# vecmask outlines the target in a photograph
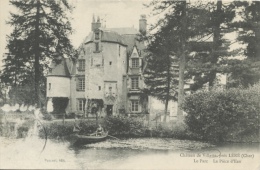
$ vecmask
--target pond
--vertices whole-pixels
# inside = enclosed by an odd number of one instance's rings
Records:
[[[169,138],[149,138],[127,139],[116,139],[110,138],[103,142],[76,147],[69,144],[70,143],[62,139],[53,140],[49,140],[40,139],[38,133],[40,127],[35,120],[30,127],[26,137],[17,139],[14,137],[0,137],[0,169],[150,169],[236,169],[258,169],[260,162],[260,147],[258,143],[250,144],[232,144],[214,145],[209,143],[189,140],[181,140]]]
[[[165,139],[152,138],[119,140],[113,139],[109,139],[103,142],[77,147],[72,147],[68,142],[61,140],[48,140],[43,151],[42,150],[45,143],[44,139],[40,139],[35,135],[22,139],[15,139],[1,138],[0,153],[0,168],[5,169],[9,168],[14,169],[96,169],[255,169],[259,166],[260,154],[259,144],[227,144],[218,146],[207,143],[187,140]]]

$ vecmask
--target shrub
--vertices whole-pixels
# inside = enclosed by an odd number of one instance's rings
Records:
[[[53,120],[53,116],[49,113],[44,113],[43,116],[43,120],[48,120],[49,121]]]
[[[141,118],[129,117],[123,116],[120,116],[116,117],[106,117],[104,120],[104,125],[107,129],[111,135],[119,136],[124,137],[138,137],[145,136],[147,128],[143,125],[143,121]]]
[[[46,132],[42,129],[40,129],[40,133],[39,134],[41,138],[45,138],[45,136],[46,134],[48,138],[53,139],[55,138],[67,136],[73,133],[73,124],[66,124],[65,126],[61,124],[53,123],[49,124],[49,125],[44,127],[46,131],[47,134],[44,133]]]
[[[195,135],[202,139],[207,140],[218,142],[233,140],[238,140],[242,141],[247,138],[248,135],[254,135],[257,140],[257,136],[259,120],[257,118],[259,115],[260,107],[259,103],[260,99],[260,83],[248,89],[231,89],[224,91],[220,91],[198,92],[187,97],[185,99],[184,103],[182,107],[187,114],[185,121],[190,131]]]
[[[66,122],[64,126],[62,123],[58,123],[54,122],[56,123],[51,123],[43,127],[45,128],[48,138],[53,139],[59,138],[62,137],[68,137],[73,134],[75,133],[73,132],[74,126],[74,122],[69,122],[71,123]],[[78,125],[81,129],[79,133],[80,135],[84,135],[92,133],[97,130],[97,126],[95,121],[82,120],[81,119],[79,123],[78,121]],[[40,129],[40,131],[39,135],[41,138],[45,138],[45,133],[43,129]]]
[[[17,138],[25,138],[23,137],[27,136],[29,129],[33,126],[34,122],[35,121],[31,119],[27,119],[25,122],[18,126],[17,131]]]
[[[97,127],[98,127],[95,120],[90,121],[88,120],[81,120],[80,124],[79,122],[79,128],[80,126],[81,130],[79,134],[90,134],[96,131]]]

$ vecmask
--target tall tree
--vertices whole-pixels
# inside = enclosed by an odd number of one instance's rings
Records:
[[[248,86],[254,84],[260,80],[260,1],[254,1],[250,2],[246,1],[236,1],[232,3],[237,10],[238,15],[241,19],[231,24],[234,28],[238,30],[238,36],[237,40],[245,45],[247,49],[241,49],[246,57],[247,58],[240,63],[239,71],[236,67],[237,73],[232,74],[233,79],[236,80],[237,84],[247,87]]]
[[[181,108],[181,107],[184,100],[184,77],[185,79],[184,75],[186,62],[187,48],[187,14],[186,16],[187,12],[186,6],[187,6],[186,0],[184,0],[182,5],[181,8],[181,24],[180,29],[181,27],[180,36],[180,41],[181,45],[180,52],[179,73],[179,77],[178,96],[178,103],[177,116],[182,118],[183,112]]]
[[[4,75],[3,81],[6,81],[6,78],[10,70],[7,69],[8,65],[15,65],[18,60],[29,69],[21,69],[21,73],[28,75],[33,75],[34,79],[35,102],[40,106],[40,86],[45,83],[44,78],[44,72],[48,67],[49,59],[54,59],[58,60],[66,54],[69,58],[73,52],[73,48],[69,39],[68,35],[72,33],[72,28],[66,13],[71,12],[72,8],[68,3],[67,0],[28,0],[24,1],[16,0],[10,0],[10,3],[18,9],[18,13],[11,13],[11,18],[8,22],[10,25],[16,28],[8,38],[8,48],[10,56],[15,56],[13,57],[7,57],[4,62],[10,64],[5,64]],[[20,53],[16,53],[14,49],[20,48]],[[31,74],[26,73],[27,71]]]
[[[213,89],[217,76],[216,78],[217,73],[228,73],[232,71],[227,67],[229,62],[227,61],[230,56],[235,54],[236,56],[236,51],[230,53],[229,49],[231,42],[225,35],[234,31],[235,30],[228,27],[230,22],[232,21],[235,16],[235,11],[232,5],[228,4],[223,5],[221,0],[216,2],[205,3],[208,12],[205,15],[208,19],[205,24],[205,37],[200,38],[194,42],[189,42],[190,46],[190,51],[194,53],[193,55],[193,59],[189,61],[187,70],[189,75],[193,77],[194,83],[191,87],[193,91],[200,89],[204,84],[208,84],[209,89]]]
[[[186,80],[186,68],[188,56],[191,52],[188,41],[194,38],[202,36],[208,32],[207,26],[209,18],[208,11],[203,8],[200,4],[192,6],[187,7],[186,1],[179,1],[154,1],[149,5],[152,6],[157,15],[158,14],[163,15],[162,19],[159,20],[156,24],[152,26],[152,30],[156,30],[156,32],[148,37],[152,42],[150,48],[148,46],[148,50],[153,54],[155,59],[151,60],[150,62],[155,62],[154,64],[150,64],[150,66],[154,65],[154,70],[159,67],[158,63],[164,63],[168,64],[172,67],[177,64],[179,67],[178,71],[178,75],[176,77],[176,72],[172,71],[173,69],[169,70],[171,75],[168,77],[175,77],[168,80],[172,81],[165,81],[163,85],[164,85],[165,89],[170,88],[174,88],[169,90],[171,92],[173,91],[170,96],[175,94],[174,93],[178,94],[178,116],[181,117],[182,113],[180,107],[184,98],[184,87]],[[157,80],[156,78],[153,83],[155,83],[154,86],[162,87],[161,82],[156,82]],[[163,66],[164,73],[167,73],[167,67]],[[159,74],[155,70],[154,72],[150,72],[150,74]],[[174,55],[176,59],[174,63],[172,59],[171,59]],[[167,74],[163,74],[164,78],[167,80]],[[171,85],[173,79],[178,81],[173,82],[176,84]],[[160,49],[154,50],[150,50],[156,47]],[[168,82],[171,86],[167,86]],[[148,86],[149,88],[149,82],[147,82]],[[149,61],[148,62],[149,67]]]
[[[165,103],[164,117],[164,121],[166,121],[167,114],[168,110],[168,104],[170,100],[176,100],[176,85],[178,84],[177,75],[175,71],[174,64],[175,60],[174,57],[176,57],[169,48],[174,42],[174,38],[165,39],[166,36],[172,36],[171,28],[167,30],[162,29],[160,34],[156,34],[151,39],[150,43],[147,48],[147,65],[144,73],[145,81],[147,86],[146,93],[147,93],[157,98]]]

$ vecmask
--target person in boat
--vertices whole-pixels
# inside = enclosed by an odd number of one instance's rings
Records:
[[[73,132],[77,132],[76,133],[80,131],[81,129],[78,124],[76,120],[76,118],[75,116],[74,123]]]
[[[104,134],[104,130],[100,124],[99,124],[97,129],[96,132],[96,136],[102,136]]]

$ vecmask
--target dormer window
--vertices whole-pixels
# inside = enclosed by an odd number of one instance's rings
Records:
[[[139,66],[139,59],[137,58],[133,58],[132,61],[132,68],[138,68]]]

